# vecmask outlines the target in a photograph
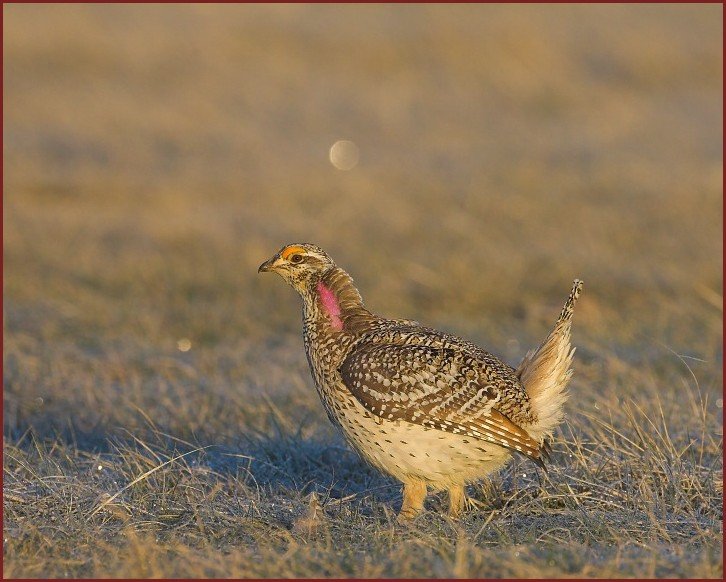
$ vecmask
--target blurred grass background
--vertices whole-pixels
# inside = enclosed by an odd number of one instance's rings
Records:
[[[427,575],[720,575],[722,459],[723,12],[721,5],[268,5],[4,5],[4,491],[16,499],[5,504],[5,574],[24,575]],[[556,536],[550,548],[513,534],[482,542],[477,518],[450,536],[421,527],[430,540],[415,552],[407,545],[370,546],[380,535],[381,504],[393,508],[397,497],[365,498],[370,481],[391,485],[351,456],[327,458],[314,480],[366,477],[360,488],[343,488],[373,513],[337,518],[330,525],[361,534],[347,546],[268,534],[283,517],[259,507],[256,526],[237,513],[227,542],[204,533],[192,544],[182,524],[160,526],[153,512],[137,521],[130,499],[126,520],[87,521],[78,516],[152,466],[130,458],[171,459],[173,439],[247,454],[248,439],[273,439],[263,456],[273,466],[294,447],[313,455],[340,447],[312,387],[302,347],[298,298],[278,280],[257,276],[256,267],[286,242],[321,244],[356,280],[369,307],[381,315],[412,318],[477,341],[513,364],[545,335],[576,276],[586,281],[573,332],[578,351],[570,409],[571,424],[585,433],[562,440],[569,448],[598,435],[585,414],[608,421],[611,431],[638,440],[624,401],[635,402],[650,419],[660,415],[679,452],[697,437],[702,456],[684,473],[699,482],[705,506],[685,511],[708,533],[675,535],[660,515],[622,539],[583,533],[577,543],[594,548],[582,564],[557,552],[577,552]],[[306,470],[295,464],[255,490],[259,500],[302,512]],[[221,482],[232,500],[245,496],[237,469],[206,456],[212,471],[192,479],[204,497]],[[328,150],[339,139],[351,139],[360,149],[360,163],[348,172],[330,164]],[[510,497],[514,468],[503,476],[501,499]],[[682,559],[672,558],[694,535],[699,540]],[[162,473],[172,480],[180,470],[172,462]],[[638,484],[639,504],[655,502]],[[615,545],[626,567],[603,549]],[[153,529],[158,544],[137,541]],[[188,557],[168,565],[168,552]],[[197,513],[194,524],[216,529]],[[224,502],[208,516],[232,511]],[[93,468],[108,465],[106,482]],[[259,526],[270,542],[249,532]],[[152,553],[134,561],[138,547]]]

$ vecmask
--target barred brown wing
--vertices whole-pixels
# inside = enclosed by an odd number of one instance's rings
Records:
[[[514,388],[498,372],[471,355],[455,348],[377,343],[366,343],[355,348],[345,359],[339,369],[344,384],[368,411],[382,419],[391,421],[403,420],[429,428],[482,440],[519,452],[542,465],[540,445],[529,436],[527,432],[496,409],[497,402],[508,397],[506,391]]]

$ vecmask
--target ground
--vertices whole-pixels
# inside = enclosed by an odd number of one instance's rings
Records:
[[[4,5],[4,347],[3,544],[5,576],[243,577],[330,576],[638,576],[722,577],[722,178],[722,7],[718,5],[194,6]],[[370,309],[385,316],[411,319],[465,336],[514,364],[546,335],[576,276],[586,282],[574,319],[575,368],[565,422],[557,433],[547,474],[522,458],[467,492],[481,505],[456,522],[444,516],[445,498],[432,496],[423,515],[408,527],[395,524],[402,497],[396,483],[365,464],[331,428],[312,385],[302,347],[299,299],[277,277],[256,275],[257,266],[288,242],[317,242],[354,276]],[[348,172],[331,166],[327,151],[340,138],[356,142],[361,161]]]

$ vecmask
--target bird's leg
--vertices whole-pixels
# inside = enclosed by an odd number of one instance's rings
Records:
[[[398,520],[408,520],[413,518],[423,510],[424,501],[427,493],[426,483],[421,480],[410,480],[404,483],[403,494],[403,502],[401,510],[398,516]]]
[[[454,485],[448,489],[449,501],[449,516],[454,519],[459,518],[465,506],[466,497],[464,487],[463,485]]]
[[[466,497],[464,485],[454,485],[448,489],[449,499],[449,516],[454,519],[458,519],[461,515],[464,509],[469,510],[480,509],[484,508],[487,504],[467,496]]]

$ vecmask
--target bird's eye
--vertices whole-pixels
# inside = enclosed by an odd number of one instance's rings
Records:
[[[299,254],[294,254],[290,259],[291,262],[297,264],[301,263],[303,260],[303,256]]]

